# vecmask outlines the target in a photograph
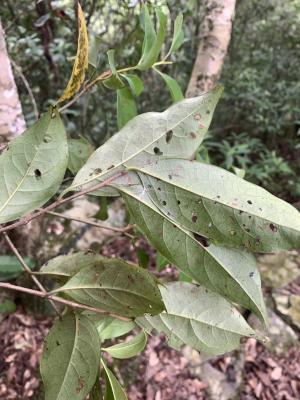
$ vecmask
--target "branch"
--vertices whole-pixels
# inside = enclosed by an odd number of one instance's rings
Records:
[[[0,282],[0,288],[17,291],[30,294],[39,297],[48,299],[68,306],[74,308],[86,310],[98,313],[116,318],[123,321],[131,321],[131,319],[117,315],[113,313],[110,313],[102,309],[88,306],[71,301],[67,300],[63,298],[39,291],[19,286],[13,285],[9,283],[4,283]]]
[[[36,276],[33,275],[31,270],[17,249],[12,242],[7,234],[8,233],[4,233],[4,237],[10,248],[17,258],[22,266],[25,272],[27,272],[31,277],[34,282],[37,286],[43,293],[47,295],[47,291],[46,290],[36,277]],[[50,300],[50,302],[58,315],[61,316],[59,310],[55,304]]]
[[[68,220],[74,221],[103,229],[110,230],[116,232],[122,233],[131,239],[135,238],[134,237],[134,236],[127,233],[131,228],[132,230],[133,225],[129,225],[123,228],[114,227],[103,225],[105,224],[100,224],[93,221],[79,218],[72,217],[59,213],[50,211],[46,211],[47,214],[51,215]]]
[[[36,102],[32,91],[28,81],[23,73],[22,68],[15,63],[13,59],[10,59],[11,62],[16,71],[19,75],[23,82],[25,87],[26,87],[28,94],[32,104],[33,108],[34,115],[36,120],[38,120],[39,116],[39,114]]]
[[[36,218],[44,214],[49,211],[51,211],[55,208],[70,201],[83,195],[94,191],[104,187],[108,185],[113,181],[118,178],[128,173],[123,171],[119,173],[90,188],[78,192],[73,195],[63,199],[59,199],[54,202],[47,207],[43,208],[36,212],[27,216],[12,224],[6,226],[0,229],[0,233],[6,232],[13,229],[23,226],[27,225],[31,221]]]

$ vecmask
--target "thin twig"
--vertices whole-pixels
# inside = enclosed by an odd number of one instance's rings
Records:
[[[74,221],[85,224],[99,228],[121,233],[133,240],[134,236],[127,233],[133,226],[129,225],[123,228],[114,227],[103,225],[105,224],[100,224],[90,220],[84,219],[68,216],[64,214],[59,213],[50,211],[46,211],[46,214],[52,215],[61,218],[68,220]]]
[[[28,94],[32,104],[33,108],[34,115],[36,120],[38,120],[39,116],[39,114],[36,102],[31,88],[28,81],[23,73],[22,68],[15,63],[13,59],[10,59],[11,62],[16,71],[19,75],[23,82],[25,87],[26,87]]]
[[[94,191],[104,187],[108,185],[116,179],[121,176],[122,176],[128,173],[123,171],[118,173],[98,184],[90,188],[83,190],[72,195],[66,198],[61,198],[57,200],[53,203],[46,207],[38,211],[23,218],[12,224],[6,226],[0,229],[0,233],[6,232],[10,230],[15,229],[21,226],[27,225],[31,221],[49,211],[51,211],[55,208],[70,201],[83,195]]]
[[[4,283],[0,282],[0,288],[22,292],[30,294],[38,297],[45,298],[49,300],[64,304],[72,308],[82,309],[98,313],[116,318],[123,321],[131,321],[131,319],[124,317],[111,313],[99,308],[92,307],[82,304],[67,300],[63,298],[47,293],[23,287],[10,284],[11,283]]]
[[[17,249],[7,234],[8,233],[4,233],[4,237],[10,248],[19,261],[25,271],[29,274],[36,285],[43,293],[47,294],[47,292],[43,285],[41,284],[37,278],[33,275],[31,270]],[[60,312],[56,305],[50,300],[50,302],[56,312],[59,316],[61,316]]]

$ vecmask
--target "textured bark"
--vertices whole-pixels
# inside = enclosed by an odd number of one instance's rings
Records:
[[[7,142],[21,133],[25,130],[26,126],[18,93],[14,79],[10,62],[5,43],[5,35],[0,21],[0,143]]]
[[[236,0],[205,0],[204,8],[205,16],[200,28],[200,40],[197,54],[189,84],[186,93],[187,97],[191,97],[196,96],[213,88],[217,82],[221,74],[222,68],[230,40]]]

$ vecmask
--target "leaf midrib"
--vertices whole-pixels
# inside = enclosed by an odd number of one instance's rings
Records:
[[[150,172],[142,169],[138,167],[131,167],[131,170],[147,175],[160,180],[168,184],[174,188],[178,188],[189,193],[196,195],[205,199],[209,201],[218,203],[220,205],[237,211],[241,211],[241,207],[240,209],[235,206],[226,204],[218,199],[213,199],[210,197],[205,196],[201,194],[193,192],[192,190],[185,187],[181,186],[181,184],[176,184],[175,186],[174,182],[167,181],[166,178],[159,175],[157,175],[152,171]],[[243,211],[252,216],[255,218],[258,218],[267,222],[268,223],[274,223],[274,221],[268,219],[264,217],[257,214],[253,214],[253,212],[249,211],[242,210]],[[288,226],[286,226],[280,223],[275,222],[275,224],[276,223],[281,227],[297,232],[297,230]],[[180,158],[176,158],[173,160],[181,160]]]
[[[83,182],[79,183],[75,185],[71,185],[67,190],[70,191],[78,187],[79,186],[85,185],[104,176],[108,173],[112,172],[129,161],[136,157],[136,156],[144,151],[154,143],[159,140],[165,135],[168,130],[172,130],[174,129],[180,124],[188,118],[193,115],[200,105],[198,103],[197,107],[194,108],[192,112],[188,114],[174,125],[173,127],[170,127],[163,132],[163,134],[154,140],[150,142],[145,146],[142,148],[137,152],[133,154],[125,160],[123,160],[108,171],[95,175],[92,177]]]
[[[237,280],[235,278],[227,268],[216,259],[214,255],[208,251],[206,247],[205,247],[191,236],[188,231],[187,231],[180,226],[176,221],[170,220],[165,215],[161,213],[149,196],[149,198],[153,204],[155,208],[155,209],[150,207],[147,203],[143,202],[140,198],[133,196],[132,193],[126,191],[126,190],[122,189],[123,192],[137,200],[143,204],[147,207],[159,214],[162,217],[174,225],[183,232],[192,240],[195,242],[207,252],[228,274],[238,285],[247,296],[249,299],[255,306],[259,312],[259,313],[264,319],[264,316],[260,310],[259,304],[257,304],[257,302],[253,300],[247,289],[247,284],[245,287],[241,286],[241,283]]]
[[[38,146],[38,149],[36,149],[36,152],[29,165],[25,173],[21,179],[21,180],[13,192],[8,197],[8,198],[0,209],[0,215],[3,211],[9,204],[20,188],[23,184],[28,175],[29,171],[32,169],[32,165],[33,165],[35,161],[37,156],[40,152],[40,148],[42,144],[41,142]],[[48,125],[44,133],[43,132],[43,137],[46,136],[47,133],[51,122],[51,118],[50,121],[49,120]]]

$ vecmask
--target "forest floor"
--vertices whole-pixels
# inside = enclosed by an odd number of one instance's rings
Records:
[[[204,399],[219,400],[239,399],[244,400],[256,399],[269,400],[300,400],[300,348],[299,344],[300,332],[300,256],[296,251],[277,255],[262,256],[259,260],[269,312],[270,322],[267,342],[262,343],[252,338],[243,340],[240,349],[221,357],[206,357],[186,346],[179,352],[169,347],[162,336],[150,336],[145,351],[137,358],[116,363],[113,368],[115,373],[127,389],[129,400],[200,400]],[[16,297],[17,311],[4,317],[0,324],[0,400],[43,400],[38,367],[42,349],[43,340],[53,321],[53,317],[33,314],[29,307],[24,308],[24,298]],[[177,273],[171,266],[167,266],[162,272],[158,273],[155,268],[156,259],[154,250],[143,239],[139,239],[134,246],[128,238],[114,235],[113,240],[105,240],[105,245],[98,251],[105,256],[117,257],[136,262],[136,248],[142,249],[149,256],[149,269],[159,276],[173,278]],[[247,317],[250,323],[259,326],[255,318],[251,315]]]

